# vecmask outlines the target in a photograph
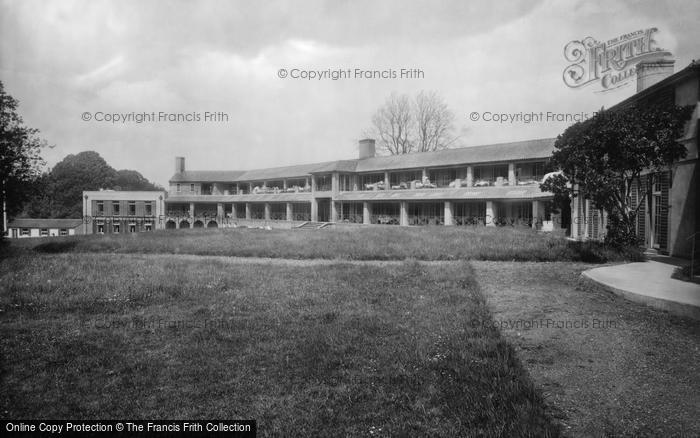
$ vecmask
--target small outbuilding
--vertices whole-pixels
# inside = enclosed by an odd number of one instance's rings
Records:
[[[82,234],[82,219],[43,219],[26,218],[24,219],[16,219],[8,224],[8,238],[14,238],[42,237],[65,236]]]

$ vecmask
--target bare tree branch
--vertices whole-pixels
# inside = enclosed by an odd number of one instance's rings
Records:
[[[376,138],[380,149],[392,155],[405,154],[416,152],[434,151],[446,148],[456,141],[457,137],[453,136],[454,121],[455,117],[438,93],[421,91],[412,102],[407,94],[400,95],[393,93],[388,97],[383,106],[379,108],[372,118],[372,128],[364,132],[366,136]]]
[[[455,116],[449,109],[443,99],[434,91],[427,92],[422,90],[416,97],[414,103],[414,109],[416,120],[417,135],[415,148],[417,152],[433,151],[447,148],[452,143],[457,139],[452,134],[454,120]]]

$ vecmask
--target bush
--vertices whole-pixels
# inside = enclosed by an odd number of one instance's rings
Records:
[[[634,225],[635,217],[628,218],[627,220],[615,214],[608,212],[608,219],[607,232],[605,238],[605,244],[621,249],[627,247],[637,247],[640,243],[640,239],[636,233]]]
[[[51,241],[40,244],[33,248],[35,251],[45,253],[57,253],[70,252],[76,247],[78,242],[74,240],[69,241]]]
[[[672,278],[683,281],[698,282],[698,280],[691,278],[691,264],[686,264],[676,268],[672,274]],[[693,269],[693,275],[696,276],[700,273],[700,263],[696,263]]]
[[[593,241],[581,242],[575,242],[571,241],[568,246],[573,253],[572,260],[576,261],[580,261],[588,263],[605,263],[613,261],[623,261],[638,262],[645,261],[646,259],[641,249],[636,246],[621,246]]]

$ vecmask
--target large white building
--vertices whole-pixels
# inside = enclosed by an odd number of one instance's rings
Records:
[[[547,161],[552,154],[554,139],[543,139],[393,156],[376,156],[374,139],[360,140],[358,159],[254,170],[212,171],[186,170],[184,157],[176,157],[176,172],[170,180],[166,208],[166,228],[220,227],[235,222],[265,221],[277,226],[297,222],[316,222],[397,225],[476,225],[495,226],[508,223],[539,228],[551,221],[550,204],[553,195],[539,189]]]

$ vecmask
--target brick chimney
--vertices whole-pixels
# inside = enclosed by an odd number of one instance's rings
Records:
[[[637,93],[651,86],[672,75],[674,71],[674,60],[666,59],[660,59],[656,60],[639,62],[636,66],[637,84]]]
[[[175,172],[178,173],[183,173],[185,170],[185,158],[183,157],[176,157],[175,160],[175,165],[176,167]]]
[[[375,139],[363,139],[359,141],[359,159],[370,158],[375,156]]]

